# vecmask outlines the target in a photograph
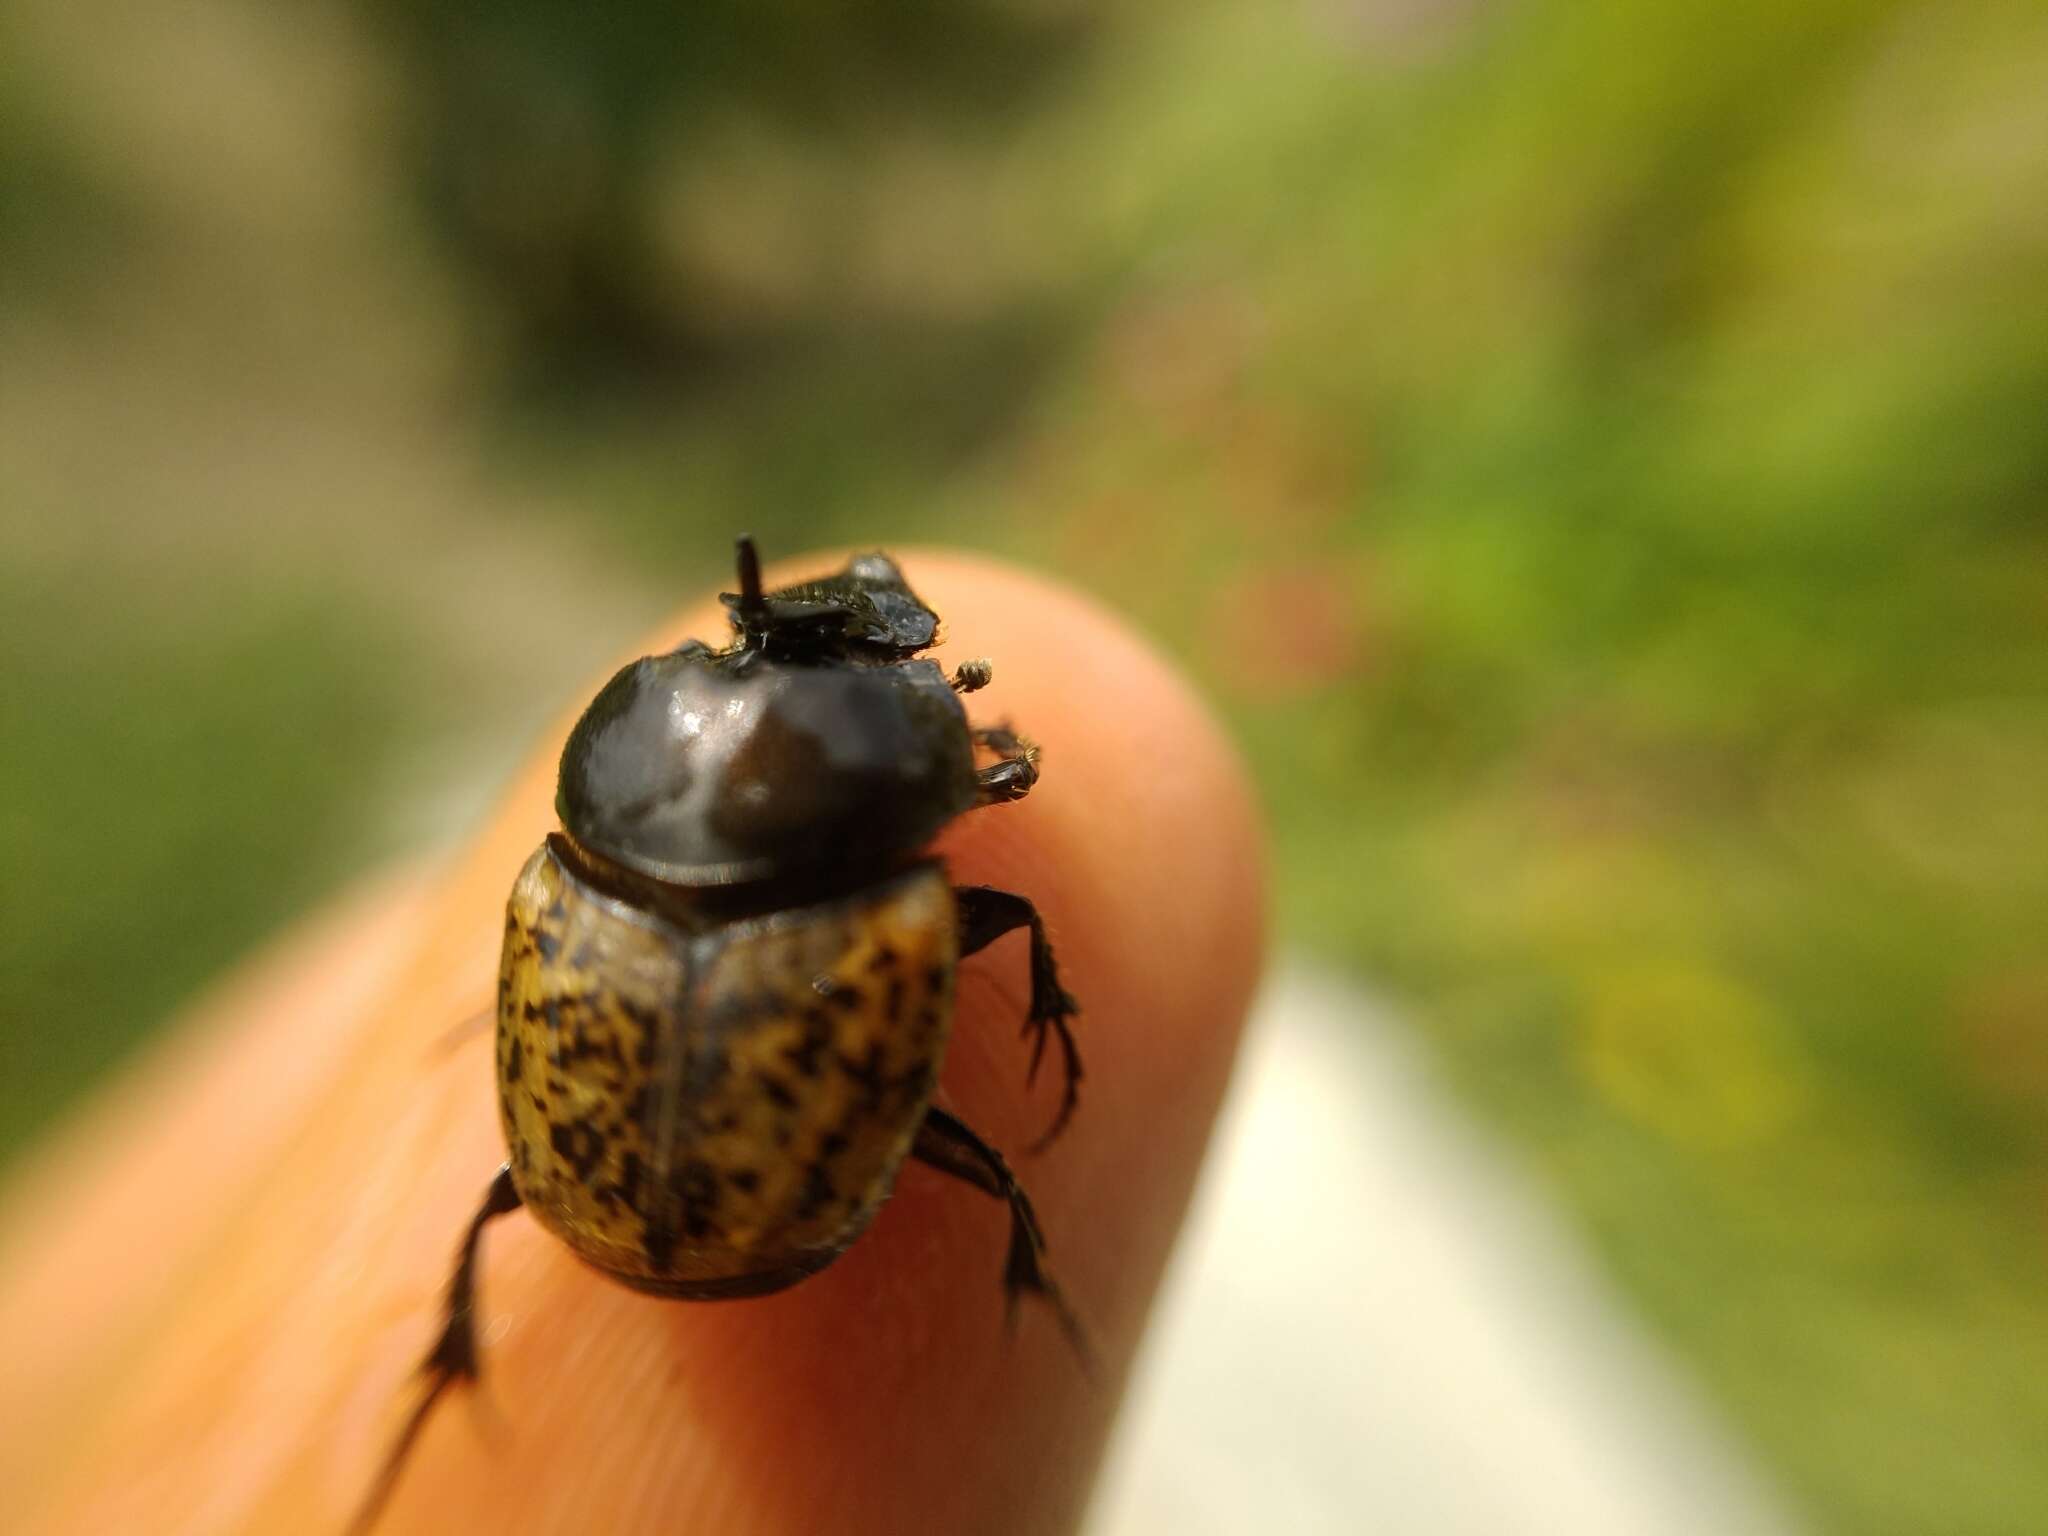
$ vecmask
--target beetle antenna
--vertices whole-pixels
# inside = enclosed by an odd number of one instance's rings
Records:
[[[743,631],[757,630],[765,625],[767,606],[763,591],[759,558],[752,535],[742,535],[736,541],[736,547],[740,592],[736,616]]]

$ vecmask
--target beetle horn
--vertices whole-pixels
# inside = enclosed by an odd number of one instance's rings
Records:
[[[743,628],[756,628],[766,617],[766,602],[764,597],[758,553],[752,535],[742,535],[736,541],[738,573],[740,589],[737,615]]]

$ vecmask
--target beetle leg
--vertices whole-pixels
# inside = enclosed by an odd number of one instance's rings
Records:
[[[1048,1145],[1065,1127],[1075,1107],[1084,1072],[1069,1021],[1080,1005],[1061,985],[1057,964],[1041,916],[1027,897],[988,887],[955,887],[962,957],[978,952],[999,937],[1018,928],[1028,928],[1030,941],[1031,996],[1022,1031],[1032,1039],[1032,1053],[1026,1084],[1034,1081],[1051,1035],[1059,1041],[1065,1080],[1062,1101],[1052,1125],[1029,1149],[1034,1152]]]
[[[992,663],[986,658],[977,658],[960,664],[955,670],[950,680],[951,688],[962,694],[977,690],[988,685],[993,675]]]
[[[435,1040],[433,1048],[437,1054],[445,1054],[464,1044],[476,1034],[495,1023],[497,1015],[495,1003],[488,1003],[448,1028]]]
[[[975,744],[989,749],[1005,756],[1023,755],[1028,752],[1035,756],[1035,751],[1026,740],[1007,725],[970,727],[970,733]]]
[[[977,772],[980,805],[1010,802],[1023,798],[1037,782],[1040,750],[1036,744],[1020,736],[1007,726],[972,727],[972,736],[975,743],[1002,755],[1002,760]]]
[[[362,1536],[371,1528],[392,1491],[405,1460],[434,1406],[449,1386],[478,1379],[479,1366],[474,1327],[475,1273],[482,1230],[491,1220],[518,1208],[522,1202],[513,1184],[510,1165],[501,1166],[465,1234],[446,1293],[443,1330],[421,1364],[420,1373],[425,1381],[424,1393],[393,1444],[375,1482],[349,1529],[352,1536]]]
[[[1095,1356],[1086,1331],[1043,1264],[1046,1246],[1030,1200],[1000,1154],[955,1116],[934,1105],[928,1108],[912,1148],[912,1157],[1008,1203],[1011,1215],[1011,1234],[1004,1275],[1007,1323],[1013,1328],[1019,1296],[1028,1291],[1040,1296],[1053,1308],[1062,1329],[1087,1371],[1094,1372]]]
[[[1036,783],[1037,771],[1031,761],[1021,759],[1008,759],[977,772],[978,803],[983,806],[1013,802],[1024,797]]]

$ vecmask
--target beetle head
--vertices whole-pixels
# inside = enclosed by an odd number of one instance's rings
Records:
[[[744,649],[765,651],[780,659],[819,662],[848,659],[886,662],[904,659],[934,644],[938,617],[908,586],[898,566],[886,555],[878,552],[857,556],[835,575],[766,592],[762,590],[758,557],[751,536],[738,539],[739,592],[721,595]]]

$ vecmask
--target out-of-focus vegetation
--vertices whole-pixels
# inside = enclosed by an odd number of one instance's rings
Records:
[[[0,1145],[17,1148],[181,995],[344,873],[451,823],[603,656],[722,569],[731,531],[750,525],[771,549],[942,538],[1037,560],[1133,612],[1206,681],[1250,749],[1278,837],[1282,930],[1393,986],[1475,1102],[1511,1129],[1629,1286],[1823,1526],[1844,1531],[2001,1532],[2048,1527],[2048,138],[2048,18],[2026,4],[1616,7],[1336,0],[1297,4],[886,6],[858,26],[809,5],[606,11],[198,4],[166,13],[19,0],[0,28],[0,860]]]

